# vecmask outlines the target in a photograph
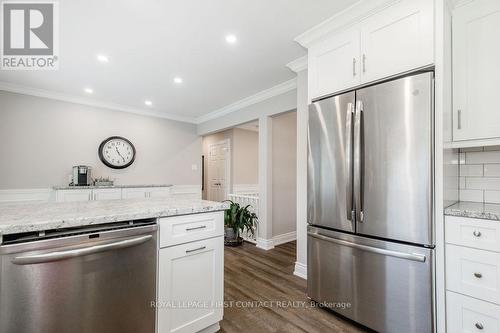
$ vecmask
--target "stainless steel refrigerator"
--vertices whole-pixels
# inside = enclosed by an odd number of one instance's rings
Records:
[[[434,286],[433,167],[434,127],[433,72],[421,72],[313,102],[309,107],[308,151],[308,297],[344,316],[380,332],[415,332],[422,333],[434,331]]]

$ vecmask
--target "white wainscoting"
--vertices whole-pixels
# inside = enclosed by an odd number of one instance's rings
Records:
[[[51,188],[39,188],[37,189],[8,189],[0,190],[0,203],[17,202],[44,202],[55,201],[55,191]],[[171,192],[172,196],[181,197],[185,197],[191,199],[201,199],[201,185],[173,185]]]
[[[0,190],[0,202],[20,202],[24,201],[37,202],[46,202],[54,200],[54,194],[52,189],[48,188],[38,188],[36,189],[12,189]]]
[[[258,184],[233,184],[233,194],[258,194],[259,190],[258,188]]]

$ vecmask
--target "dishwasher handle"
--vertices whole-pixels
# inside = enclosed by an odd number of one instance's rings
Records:
[[[71,258],[93,254],[108,251],[136,246],[146,242],[152,239],[152,234],[139,237],[115,242],[107,244],[99,245],[71,250],[51,252],[37,255],[23,256],[15,257],[12,261],[13,264],[20,265],[25,265],[43,263],[57,261]]]

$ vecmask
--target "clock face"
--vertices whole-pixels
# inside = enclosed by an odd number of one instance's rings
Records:
[[[125,168],[129,166],[134,162],[136,153],[135,148],[132,143],[128,140],[124,138],[115,136],[107,139],[102,142],[99,148],[99,156],[102,162],[109,167],[117,169],[121,169]]]

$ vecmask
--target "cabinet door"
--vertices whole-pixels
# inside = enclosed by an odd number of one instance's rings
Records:
[[[125,199],[143,199],[147,197],[150,191],[146,188],[125,188],[123,189],[122,190],[122,198]]]
[[[500,307],[491,303],[482,301],[477,299],[461,295],[453,292],[447,291],[446,295],[447,331],[449,333],[470,333],[474,332],[479,333],[500,333]]]
[[[434,40],[433,36],[434,32],[433,0],[403,0],[390,7],[368,18],[361,23],[361,70],[363,83],[369,82],[434,63]]]
[[[311,47],[308,52],[309,69],[308,73],[309,77],[309,90],[311,99],[334,93],[359,85],[360,81],[360,75],[359,52],[360,48],[359,41],[359,30],[351,30],[337,34],[318,43]]]
[[[498,40],[500,33],[500,0],[476,0],[455,10],[453,20],[453,94],[454,98],[453,135],[453,141],[476,139],[496,138],[500,137],[500,108],[497,102],[500,83],[500,44]]]
[[[122,190],[120,189],[94,189],[93,192],[93,200],[99,200],[97,201],[108,200],[118,200],[122,199]]]
[[[56,201],[59,202],[70,202],[87,201],[92,200],[92,190],[90,189],[72,189],[68,190],[57,190],[56,193]]]
[[[167,198],[171,196],[170,189],[169,187],[154,187],[149,189],[149,197],[152,198]]]
[[[173,332],[180,333],[190,333],[199,331],[217,323],[222,320],[223,310],[222,306],[223,298],[223,236],[162,249],[159,252],[158,301],[157,306],[158,332],[165,333]]]

